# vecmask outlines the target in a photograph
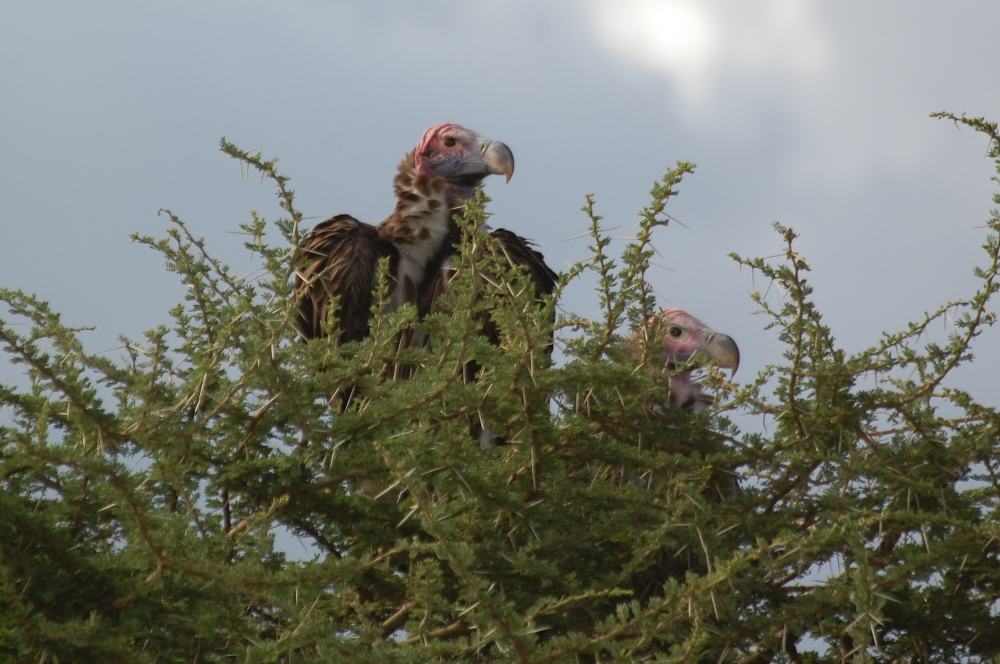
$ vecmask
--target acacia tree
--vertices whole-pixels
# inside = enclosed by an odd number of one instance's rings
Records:
[[[223,142],[223,150],[274,181],[286,218],[274,222],[282,241],[271,245],[259,216],[242,226],[263,269],[253,278],[237,278],[175,217],[164,239],[140,237],[188,287],[185,300],[170,312],[173,323],[124,342],[125,356],[117,360],[86,352],[78,334],[33,295],[0,291],[9,312],[0,329],[7,360],[24,368],[27,388],[0,386],[4,415],[0,435],[0,650],[5,660],[31,662],[685,662],[994,661],[1000,654],[999,413],[944,382],[955,367],[973,360],[969,344],[993,319],[987,308],[998,287],[1000,213],[992,212],[979,288],[969,299],[949,303],[857,354],[838,348],[813,301],[792,230],[776,227],[785,247],[780,261],[733,257],[784,290],[780,303],[754,296],[785,348],[783,359],[740,389],[710,371],[706,382],[721,394],[715,412],[694,416],[666,405],[669,382],[646,338],[637,355],[620,344],[622,331],[642,326],[657,307],[645,278],[654,230],[667,224],[665,206],[691,165],[681,163],[654,186],[634,241],[616,258],[588,197],[592,259],[563,275],[559,292],[585,272],[596,273],[601,319],[562,315],[556,325],[566,360],[553,367],[547,352],[554,301],[539,308],[529,284],[476,229],[485,219],[478,204],[466,209],[455,280],[437,311],[419,322],[435,341],[430,348],[398,350],[397,335],[418,322],[410,306],[386,315],[377,303],[369,340],[340,345],[329,339],[297,341],[290,284],[301,217],[275,164]],[[482,417],[507,443],[482,450],[470,437],[470,419]],[[990,155],[1000,166],[1000,140],[995,123],[942,114],[990,137]],[[772,423],[767,434],[738,432],[726,413],[765,415]],[[921,343],[925,329],[950,312],[957,319],[947,344]],[[499,327],[501,344],[492,346],[478,333],[487,310]],[[386,379],[384,368],[401,362],[419,368],[408,381]],[[471,382],[462,367],[474,360],[482,368]],[[309,554],[291,556],[297,538]]]

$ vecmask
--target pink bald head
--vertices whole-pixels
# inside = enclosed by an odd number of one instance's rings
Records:
[[[492,174],[504,174],[509,182],[514,170],[514,159],[510,150],[505,144],[485,138],[457,124],[443,124],[427,129],[415,150],[414,159],[417,172],[446,179],[454,196],[458,200],[471,198],[486,176]]]
[[[739,363],[739,350],[734,341],[727,335],[714,331],[692,315],[681,309],[664,309],[657,316],[666,329],[662,339],[663,359],[666,364],[675,365],[687,363],[697,353],[702,353],[719,366],[731,369],[735,373]]]
[[[434,152],[443,152],[449,149],[454,149],[460,138],[466,139],[475,133],[453,123],[445,123],[427,129],[416,147],[416,156],[418,168],[424,169],[422,165],[426,156]],[[443,144],[444,139],[449,137],[453,139],[446,148]]]
[[[730,369],[735,373],[739,364],[739,348],[728,335],[716,332],[685,311],[678,309],[665,309],[648,321],[648,325],[659,324],[664,333],[661,340],[662,358],[666,369],[672,372],[690,362],[697,354],[701,354],[718,366]],[[698,412],[713,402],[712,397],[702,393],[697,383],[692,380],[692,371],[689,369],[675,372],[670,378],[671,388],[670,401],[689,411]]]

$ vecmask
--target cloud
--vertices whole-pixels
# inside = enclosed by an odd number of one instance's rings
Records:
[[[594,26],[597,33],[611,50],[663,76],[670,82],[676,85],[691,99],[702,99],[708,91],[706,74],[718,60],[719,40],[719,25],[706,7],[694,2],[658,2],[654,0],[625,0],[617,2],[597,2],[592,9]]]
[[[885,9],[796,0],[761,0],[749,3],[724,0],[592,0],[588,15],[598,43],[617,61],[652,75],[667,91],[661,116],[672,118],[674,132],[696,137],[707,145],[724,145],[731,156],[738,152],[759,155],[770,176],[792,188],[856,188],[884,175],[909,176],[933,159],[942,134],[926,116],[933,111],[949,107],[972,91],[990,89],[980,68],[955,69],[956,54],[937,43],[942,34],[975,33],[967,15],[940,15],[920,3],[907,10],[905,27],[897,24],[895,14]]]
[[[710,2],[687,0],[596,0],[589,9],[594,31],[610,51],[663,77],[667,83],[676,89],[690,108],[703,109],[715,103],[725,81],[735,74],[758,86],[781,87],[791,81],[808,81],[830,65],[828,43],[809,4],[790,0],[775,0],[757,3]]]

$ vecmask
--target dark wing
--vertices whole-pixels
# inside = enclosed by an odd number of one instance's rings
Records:
[[[512,264],[524,266],[534,282],[536,295],[552,295],[558,280],[558,276],[545,262],[543,254],[533,248],[533,243],[505,229],[496,229],[489,234],[498,240],[503,251]]]
[[[501,251],[512,265],[523,267],[533,282],[536,296],[552,295],[559,276],[545,264],[543,255],[533,248],[533,243],[505,229],[498,229],[490,232],[491,236],[497,240]],[[435,311],[437,301],[447,288],[455,269],[444,262],[432,266],[426,283],[420,290],[418,305],[421,312]],[[483,324],[483,334],[489,338],[492,343],[499,344],[499,337],[495,324],[487,317]]]
[[[536,296],[551,295],[558,281],[558,276],[545,262],[543,254],[533,248],[534,244],[528,240],[506,229],[495,229],[489,234],[498,241],[501,250],[512,265],[523,267],[534,283],[535,292]],[[499,338],[495,325],[491,319],[484,324],[484,332],[493,343],[499,343]],[[554,317],[548,324],[554,324]],[[551,353],[551,343],[548,351]]]
[[[559,277],[547,265],[542,254],[534,249],[532,243],[510,231],[498,229],[489,234],[497,240],[500,249],[512,265],[523,267],[533,282],[536,296],[552,294]],[[418,305],[419,311],[437,311],[437,301],[447,289],[455,270],[450,264],[449,257],[430,266],[426,283],[419,291]],[[474,438],[478,440],[481,448],[491,447],[503,443],[504,439],[496,436],[490,427],[484,425],[482,411],[477,418],[472,418],[471,429]],[[496,324],[487,311],[481,318],[481,333],[494,345],[500,345],[500,337]],[[471,360],[462,368],[465,382],[473,382],[480,368],[477,362]],[[555,316],[549,320],[550,335],[546,350],[551,357],[553,345],[551,331]],[[417,343],[424,345],[432,343],[431,338],[424,336]]]
[[[334,297],[338,302],[337,317],[342,331],[339,341],[346,342],[364,339],[369,333],[369,321],[374,289],[377,285],[378,263],[384,255],[394,259],[395,251],[391,244],[381,239],[373,226],[359,221],[349,215],[341,214],[316,225],[302,248],[300,262],[304,265],[296,272],[294,289],[299,303],[298,328],[303,337],[308,339],[324,336],[323,326],[330,313],[329,308]]]

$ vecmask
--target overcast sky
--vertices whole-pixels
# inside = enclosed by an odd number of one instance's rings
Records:
[[[765,256],[781,251],[773,220],[798,230],[820,308],[843,348],[856,352],[948,300],[972,295],[994,185],[983,136],[927,116],[943,109],[1000,120],[1000,4],[993,0],[953,2],[627,0],[358,2],[38,2],[4,3],[0,34],[0,285],[33,291],[62,311],[66,324],[98,327],[85,338],[91,351],[111,350],[119,333],[134,337],[162,322],[183,291],[155,253],[128,240],[131,232],[161,235],[168,223],[156,210],[169,207],[236,269],[253,266],[236,228],[254,208],[270,219],[280,216],[271,186],[242,178],[239,165],[217,151],[220,136],[279,160],[304,214],[316,221],[344,211],[375,224],[392,209],[391,182],[397,162],[432,124],[455,121],[511,146],[518,168],[510,183],[487,180],[494,222],[535,240],[557,270],[586,257],[586,219],[579,209],[590,192],[607,224],[627,236],[654,180],[679,159],[699,164],[668,211],[685,225],[662,230],[656,241],[664,267],[652,276],[664,306],[683,307],[740,343],[746,381],[782,352],[748,294],[766,287],[727,255]],[[951,382],[999,406],[1000,327],[976,341],[977,364]],[[596,316],[595,296],[581,284],[567,294],[563,308]]]

